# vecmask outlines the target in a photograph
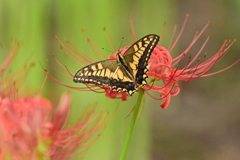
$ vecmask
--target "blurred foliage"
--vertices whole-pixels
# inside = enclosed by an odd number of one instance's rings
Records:
[[[30,95],[38,91],[43,81],[45,74],[40,66],[39,62],[61,81],[71,86],[85,86],[65,79],[52,70],[44,59],[48,59],[53,65],[57,65],[52,59],[51,54],[55,55],[63,65],[67,65],[70,71],[75,72],[81,68],[71,60],[60,48],[54,36],[58,36],[61,41],[65,38],[70,41],[86,54],[93,56],[93,52],[81,31],[82,27],[99,49],[106,48],[102,52],[107,55],[111,54],[111,47],[103,31],[105,25],[117,49],[121,43],[121,38],[124,37],[122,47],[131,44],[130,31],[128,16],[131,14],[138,38],[151,33],[159,34],[165,20],[167,24],[162,45],[167,46],[174,24],[181,25],[186,13],[191,15],[184,35],[174,53],[175,56],[187,47],[196,31],[201,29],[210,20],[211,24],[205,35],[212,33],[212,38],[206,49],[210,54],[214,54],[219,48],[225,39],[240,39],[239,29],[240,25],[240,4],[238,0],[228,1],[220,1],[216,0],[210,1],[194,1],[186,0],[154,1],[134,0],[126,1],[95,1],[73,0],[69,1],[59,0],[48,1],[44,0],[38,0],[34,1],[26,0],[19,1],[15,0],[0,0],[0,29],[1,33],[0,40],[3,46],[1,52],[3,56],[7,51],[13,38],[24,43],[14,65],[16,69],[27,61],[33,61],[36,65],[31,71],[24,87],[31,88],[25,95]],[[236,159],[240,157],[239,150],[240,98],[239,100],[240,81],[239,64],[224,73],[210,77],[197,79],[182,87],[181,93],[173,99],[168,109],[164,110],[157,106],[161,103],[150,99],[146,96],[146,105],[136,126],[128,155],[128,159],[146,160],[151,159],[155,160],[162,159],[166,160],[179,159]],[[86,154],[84,158],[88,160],[97,159],[119,159],[130,119],[125,117],[129,114],[136,100],[136,96],[130,97],[128,102],[122,102],[118,100],[106,100],[105,95],[91,92],[84,92],[72,91],[48,79],[42,92],[44,96],[52,99],[56,103],[61,93],[68,91],[73,95],[72,111],[69,124],[74,123],[80,114],[82,109],[94,100],[103,105],[107,101],[107,109],[112,112],[120,104],[119,111],[110,123],[103,134]],[[240,57],[239,41],[232,47],[231,52],[217,67],[217,69],[226,67]]]

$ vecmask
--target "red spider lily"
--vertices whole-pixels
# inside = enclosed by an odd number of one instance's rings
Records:
[[[182,69],[180,66],[184,58],[209,26],[210,23],[207,23],[202,30],[194,35],[193,39],[190,44],[180,55],[175,58],[172,58],[171,53],[175,47],[183,33],[185,27],[188,19],[188,15],[187,15],[181,28],[179,33],[176,37],[175,41],[171,40],[169,50],[161,46],[157,46],[152,53],[151,58],[148,63],[149,65],[149,69],[148,76],[153,78],[148,85],[144,86],[143,88],[149,95],[155,99],[161,100],[165,101],[160,105],[164,110],[169,104],[171,96],[177,95],[180,91],[180,87],[185,84],[189,81],[200,77],[204,77],[216,74],[228,69],[238,63],[240,59],[235,62],[229,66],[223,69],[213,73],[208,73],[215,65],[223,59],[228,52],[230,48],[236,40],[230,41],[225,41],[218,51],[213,56],[206,60],[205,60],[207,56],[206,52],[201,58],[200,56],[203,50],[210,38],[210,36],[208,36],[197,53],[192,58],[190,54],[188,62]],[[85,91],[90,90],[97,92],[98,90],[103,89],[107,97],[112,98],[120,98],[123,100],[127,100],[128,96],[125,92],[117,92],[113,91],[107,86],[99,86],[86,84],[88,87],[74,87],[63,84],[49,74],[48,74],[53,80],[67,87],[77,90]],[[66,41],[70,49],[69,49],[57,38],[62,48],[68,55],[71,58],[76,62],[82,67],[87,64],[95,62],[88,56],[78,49],[68,41]],[[101,52],[86,34],[85,34],[89,43],[93,50],[96,55],[100,54],[104,58],[103,54]],[[131,19],[129,17],[131,29],[131,35],[135,42],[137,40],[134,28]],[[109,59],[116,59],[116,54],[120,52],[123,54],[130,47],[128,46],[116,52],[113,56],[109,56]],[[146,91],[151,90],[160,92],[160,98],[155,98]],[[161,80],[164,84],[161,86],[154,85],[154,81]],[[106,31],[108,41],[109,40],[113,50],[115,51],[115,47],[113,45],[110,37]],[[58,64],[72,75],[74,74],[65,68],[67,67],[62,66],[60,62],[54,57]],[[174,38],[176,31],[176,26],[172,36]],[[181,81],[185,81],[183,84],[179,85],[178,82]],[[62,74],[72,80],[72,76],[70,77]],[[62,73],[52,66],[57,72]],[[104,32],[106,29],[104,27]]]
[[[187,65],[180,69],[180,65],[185,56],[189,53],[190,50],[193,46],[198,40],[209,26],[210,23],[207,23],[201,31],[195,35],[189,46],[178,56],[176,58],[172,58],[171,53],[181,37],[188,19],[188,15],[187,15],[178,35],[175,41],[171,43],[169,49],[161,46],[157,46],[152,53],[151,58],[148,63],[149,69],[148,76],[153,78],[150,83],[151,84],[157,80],[161,80],[163,82],[163,86],[149,85],[144,86],[143,89],[146,91],[151,90],[160,92],[160,98],[156,98],[151,95],[147,92],[153,99],[164,100],[164,102],[160,105],[164,110],[168,106],[170,102],[171,96],[177,95],[180,91],[180,87],[184,85],[191,80],[201,77],[204,77],[213,75],[229,69],[240,61],[240,58],[235,62],[229,66],[221,70],[212,73],[208,73],[215,65],[223,59],[228,52],[230,48],[236,40],[230,41],[225,41],[218,51],[213,56],[206,60],[204,60],[207,56],[206,52],[201,58],[200,55],[210,38],[210,36],[208,36],[197,53],[192,59],[190,54]],[[131,21],[130,20],[131,25],[131,29],[133,37],[136,35]],[[180,81],[186,81],[180,85],[177,83]],[[174,33],[172,37],[175,37],[176,28],[175,26]],[[171,42],[174,40],[172,38]]]
[[[20,98],[13,101],[8,98],[4,98],[0,97],[0,159],[10,158],[15,159],[43,159],[40,157],[51,157],[51,159],[65,159],[83,153],[95,142],[99,135],[95,137],[95,139],[88,141],[89,138],[93,136],[93,134],[100,130],[106,123],[106,114],[102,113],[103,112],[94,113],[94,108],[89,110],[81,116],[80,120],[74,126],[66,128],[65,124],[69,111],[70,96],[66,93],[62,98],[57,110],[53,113],[53,107],[51,102],[38,96],[34,98]],[[80,149],[77,154],[73,152]]]
[[[146,91],[148,89],[156,91],[161,92],[160,97],[165,101],[160,105],[164,110],[169,104],[171,96],[177,95],[180,91],[180,87],[184,85],[191,80],[202,77],[210,76],[221,72],[230,68],[236,64],[240,61],[240,59],[235,62],[229,66],[221,70],[211,73],[207,73],[228,53],[230,46],[236,41],[233,41],[225,41],[218,52],[214,55],[208,59],[204,61],[204,58],[206,58],[206,53],[202,58],[198,58],[200,51],[195,55],[193,59],[189,58],[188,64],[179,70],[179,67],[181,62],[188,52],[186,51],[181,54],[177,57],[173,59],[172,58],[169,51],[163,47],[157,46],[152,54],[152,58],[149,62],[150,69],[148,73],[148,77],[152,77],[156,78],[152,81],[160,80],[163,82],[163,86],[161,87],[153,85],[143,87]],[[180,81],[184,81],[186,82],[180,85],[179,86],[178,82]],[[195,61],[196,63],[195,65],[191,66]]]
[[[18,160],[27,159],[66,159],[80,154],[86,151],[97,139],[100,135],[103,127],[108,122],[107,113],[103,112],[103,107],[99,112],[95,112],[95,106],[89,109],[85,112],[83,114],[75,125],[66,128],[66,122],[69,116],[70,102],[70,95],[66,94],[62,96],[61,101],[58,106],[53,106],[49,100],[42,98],[38,94],[33,98],[17,98],[15,95],[18,89],[16,83],[11,82],[14,80],[19,79],[18,75],[25,75],[24,71],[20,70],[7,77],[7,70],[10,66],[10,64],[13,60],[13,56],[16,52],[17,48],[13,45],[7,57],[0,66],[2,66],[1,75],[5,75],[0,79],[0,159],[14,159]],[[99,134],[94,137],[93,135],[97,133]]]
[[[0,137],[0,151],[1,159],[6,159],[11,157],[13,159],[36,159],[39,153],[36,149],[39,142],[40,135],[41,137],[41,132],[44,131],[44,126],[48,123],[44,122],[47,120],[47,114],[52,108],[50,102],[46,100],[39,97],[33,98],[20,98],[12,102],[9,98],[3,98],[0,96]],[[42,138],[47,138],[46,136]]]

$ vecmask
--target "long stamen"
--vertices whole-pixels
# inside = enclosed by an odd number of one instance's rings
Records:
[[[111,47],[114,52],[116,52],[116,48],[114,47],[113,42],[106,29],[106,27],[103,28],[105,29],[103,29],[109,42]]]
[[[67,66],[64,66],[66,70],[71,76],[72,77],[74,77],[74,74],[69,70]]]
[[[102,57],[102,58],[106,59],[106,57],[98,48],[92,41],[89,36],[85,33],[85,32],[83,28],[82,31],[86,37],[89,44],[90,44],[91,48],[95,55],[100,61],[102,59],[98,56],[101,55]]]
[[[189,72],[189,68],[188,70],[187,67],[191,60],[191,55],[190,55],[186,66],[180,70],[177,69],[179,69],[180,63],[179,64],[175,70],[176,74],[177,72],[178,74],[177,75],[173,75],[174,77],[175,78],[176,78],[186,73],[187,72]],[[178,72],[179,70],[181,72],[178,73]],[[181,61],[180,60],[180,62],[181,62]]]
[[[167,95],[166,93],[164,94],[162,94],[160,95],[162,99],[164,99],[168,96],[170,95],[168,94],[172,94],[173,88],[176,87],[175,84],[177,82],[174,82],[171,87],[168,91]]]
[[[86,56],[85,58],[85,54],[79,50],[75,53],[81,53],[77,55],[69,49],[61,42],[57,36],[55,36],[55,38],[60,44],[60,48],[70,57],[75,61],[78,65],[83,66],[86,64],[89,64],[91,59],[91,58]],[[66,39],[66,42],[71,49],[73,49],[74,48],[72,44],[68,41]],[[76,58],[72,58],[72,56],[70,55],[72,55]],[[76,61],[77,58],[80,61]],[[83,63],[85,64],[82,64]]]
[[[238,63],[240,62],[240,59],[238,60],[229,66],[221,70],[211,73],[202,75],[201,77],[206,77],[211,75],[215,75],[216,74],[224,71],[232,67]]]
[[[200,32],[194,39],[183,53],[186,54],[187,54],[192,47],[197,41],[208,27],[209,27],[210,23],[211,22],[207,23],[204,27]],[[181,53],[179,56],[173,59],[173,62],[177,61],[181,56]]]
[[[166,22],[165,21],[162,27],[162,29],[160,35],[161,38],[159,44],[161,46],[162,41],[164,38],[164,31],[166,26]]]
[[[178,42],[185,28],[186,24],[188,20],[189,15],[187,13],[186,16],[182,26],[178,35],[175,41],[171,47],[170,46],[169,52],[171,52]]]
[[[80,62],[85,64],[83,65],[89,64],[94,62],[96,61],[82,51],[80,50],[69,41],[67,40],[65,40],[65,41],[70,48],[73,52],[69,52],[72,53],[67,55],[72,55],[76,58],[72,58],[73,60],[78,59],[80,61],[82,61]]]
[[[212,57],[208,59],[208,60],[200,64],[199,68],[201,68],[201,70],[199,69],[200,70],[196,72],[198,73],[196,74],[201,73],[202,76],[206,73],[214,66],[223,58],[225,57],[230,47],[235,41],[233,41],[231,42],[226,44],[226,41],[223,45],[223,47],[221,47],[220,51]]]
[[[90,90],[95,92],[96,93],[104,93],[104,91],[100,92],[97,92],[98,89],[93,89],[93,87],[88,87],[90,86],[86,84],[87,88],[90,89]],[[100,89],[100,88],[99,87],[99,89]]]
[[[208,42],[211,37],[212,36],[208,36],[206,40],[204,42],[197,54],[196,54],[192,60],[186,67],[188,67],[195,61],[202,51]]]
[[[48,60],[47,58],[46,61],[51,67],[52,68],[54,68],[52,69],[61,75],[67,78],[72,80],[72,77],[69,77],[61,72],[52,65]],[[65,69],[64,66],[63,68]]]
[[[85,89],[87,89],[87,87],[81,87],[83,88],[69,86],[59,81],[55,78],[45,69],[44,69],[42,65],[41,64],[42,68],[47,76],[59,84],[71,89],[79,90],[84,91],[90,91]]]
[[[173,33],[170,40],[168,48],[168,51],[172,46],[172,44],[176,33],[177,25],[174,25]]]
[[[17,54],[19,49],[20,49],[20,47],[22,44],[20,42],[14,41],[11,46],[6,58],[5,59],[2,63],[1,61],[0,67],[1,73],[0,71],[0,76],[2,76],[2,73],[6,70],[7,70],[9,66],[10,66]]]
[[[148,96],[156,100],[162,100],[158,98],[157,98],[152,95],[147,91],[144,93],[147,93]]]
[[[67,71],[65,65],[64,67],[52,53],[52,56],[55,61],[56,63],[57,61],[57,63],[60,67],[66,71]],[[69,74],[72,75],[74,73]],[[47,61],[49,64],[48,60]],[[51,66],[53,67],[52,64]]]
[[[213,56],[206,61],[201,64],[201,66],[205,66],[206,64],[210,62],[212,63],[214,61],[215,63],[214,64],[218,63],[222,58],[224,58],[230,48],[233,44],[234,43],[237,41],[235,40],[230,42],[229,43],[225,42],[224,43],[218,52]]]
[[[46,75],[42,84],[39,90],[36,95],[40,95],[41,91],[42,91],[43,87],[45,84],[48,76]],[[41,63],[40,64],[41,66]]]
[[[197,72],[198,66],[201,62],[203,59],[202,57],[198,62],[196,66],[189,71],[187,72],[191,72],[192,69],[193,71],[190,76],[188,74],[188,79],[183,83],[181,85],[177,85],[176,87],[180,87],[184,85],[189,82],[189,81],[196,78],[199,78],[195,76],[195,74],[196,70]],[[200,74],[199,77],[201,76]]]
[[[138,39],[137,38],[134,27],[132,22],[132,18],[129,14],[128,18],[130,26],[131,35],[134,42]]]

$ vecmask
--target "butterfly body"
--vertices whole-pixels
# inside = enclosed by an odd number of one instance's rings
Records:
[[[131,95],[139,90],[143,86],[147,84],[146,79],[148,77],[146,73],[147,73],[148,69],[147,67],[151,54],[153,50],[156,46],[160,38],[159,36],[151,34],[144,37],[139,40],[132,45],[127,50],[123,55],[119,51],[117,54],[117,59],[109,59],[97,62],[84,67],[77,72],[72,80],[77,83],[94,84],[98,86],[108,86],[114,91],[121,92],[125,92]]]

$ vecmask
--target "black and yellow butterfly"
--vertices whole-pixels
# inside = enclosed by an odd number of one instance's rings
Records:
[[[98,86],[108,86],[114,91],[121,92],[125,92],[131,95],[139,90],[143,86],[147,84],[146,79],[148,70],[147,66],[152,52],[158,43],[160,37],[154,34],[150,34],[142,38],[129,47],[126,52],[122,56],[121,52],[117,53],[117,59],[109,59],[97,62],[84,67],[77,72],[72,80],[77,83],[87,83],[94,84]]]

